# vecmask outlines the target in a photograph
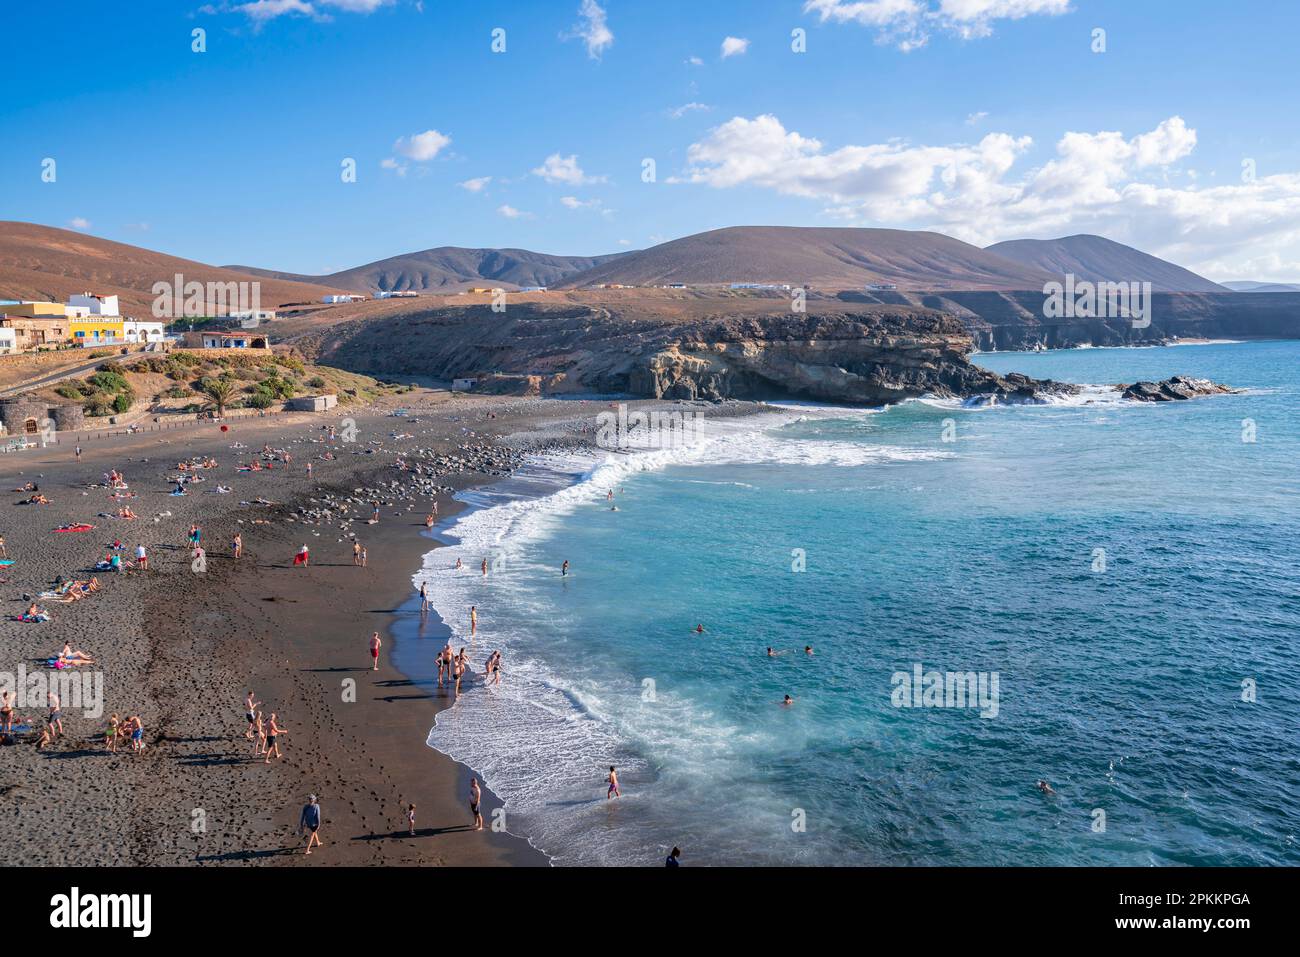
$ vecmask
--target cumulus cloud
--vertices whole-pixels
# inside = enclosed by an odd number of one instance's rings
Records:
[[[565,157],[557,153],[549,155],[541,165],[530,172],[553,184],[580,185],[604,182],[606,177],[592,177],[587,175],[578,164],[576,153]]]
[[[400,137],[394,142],[393,151],[417,162],[427,162],[436,157],[439,152],[451,143],[451,138],[434,129],[429,130],[407,137]]]
[[[579,10],[580,21],[564,39],[581,39],[585,44],[589,57],[599,60],[605,50],[614,43],[614,35],[608,26],[606,11],[594,0],[583,0]]]
[[[722,41],[721,48],[721,55],[724,59],[729,57],[746,53],[750,44],[748,39],[728,36]]]
[[[764,115],[752,118],[735,117],[688,148],[686,170],[672,180],[719,188],[756,187],[822,202],[825,214],[856,224],[934,229],[980,245],[1018,237],[1048,238],[1091,231],[1227,278],[1267,267],[1269,273],[1300,273],[1300,174],[1282,173],[1236,184],[1202,188],[1176,166],[1194,152],[1198,134],[1177,115],[1133,136],[1116,131],[1066,132],[1055,143],[1055,155],[1041,166],[1017,170],[1034,143],[1029,137],[991,131],[977,142],[929,146],[897,141],[829,149],[819,140],[785,128],[776,116]]]
[[[480,192],[488,186],[492,180],[492,176],[483,176],[469,179],[458,184],[461,188],[474,193]]]
[[[905,52],[925,46],[934,30],[942,30],[966,39],[985,37],[992,33],[994,23],[999,20],[1016,20],[1035,15],[1060,15],[1070,11],[1070,0],[805,0],[803,12],[817,15],[821,22],[853,23],[876,30],[878,42],[895,44]]]
[[[497,212],[504,217],[510,219],[517,219],[529,215],[509,205],[504,204],[498,207]]]
[[[82,217],[75,217],[68,222],[71,228],[84,231],[91,229],[91,223],[89,220]]]

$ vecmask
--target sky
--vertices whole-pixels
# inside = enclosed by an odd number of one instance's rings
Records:
[[[513,247],[566,255],[608,254],[732,225],[864,226],[936,230],[976,244],[1099,232],[1215,278],[1300,281],[1300,71],[1294,51],[1300,4],[1268,0],[557,0],[135,0],[0,4],[0,33],[7,38],[0,104],[0,217],[59,226],[196,260],[322,274],[434,246]]]

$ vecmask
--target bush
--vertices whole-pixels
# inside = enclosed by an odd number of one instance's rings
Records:
[[[316,376],[306,381],[306,385],[313,389],[321,389],[326,387],[327,383],[321,376]]]
[[[258,385],[245,401],[245,405],[252,408],[261,409],[266,409],[275,404],[279,401],[274,394]]]
[[[80,389],[74,384],[69,383],[58,386],[56,393],[62,397],[74,400],[80,400],[84,397]]]
[[[124,413],[129,411],[132,404],[132,400],[130,395],[126,393],[119,393],[113,401],[113,407],[116,413]]]
[[[94,373],[87,379],[91,384],[101,391],[116,393],[126,392],[131,388],[124,376],[114,369],[107,369],[101,366],[101,370]]]

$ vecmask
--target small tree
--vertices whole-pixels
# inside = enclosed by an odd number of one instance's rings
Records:
[[[215,406],[216,413],[219,417],[223,416],[227,404],[235,393],[235,383],[231,380],[223,377],[203,379],[200,385],[200,390],[209,400],[211,404]]]

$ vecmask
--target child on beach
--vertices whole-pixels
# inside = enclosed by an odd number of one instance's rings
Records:
[[[262,703],[255,700],[254,692],[250,691],[245,700],[246,717],[248,724],[248,728],[245,735],[246,739],[253,740],[257,726],[257,721],[258,717],[257,710]]]
[[[412,803],[408,805],[407,813],[407,817],[409,832],[410,836],[415,836],[415,813],[416,805]]]
[[[378,669],[380,649],[382,644],[378,631],[372,633],[369,643],[369,649],[373,664],[372,670],[377,671]]]
[[[613,797],[621,797],[616,771],[614,766],[610,766],[609,773],[607,777],[608,786],[607,793],[607,800]]]

